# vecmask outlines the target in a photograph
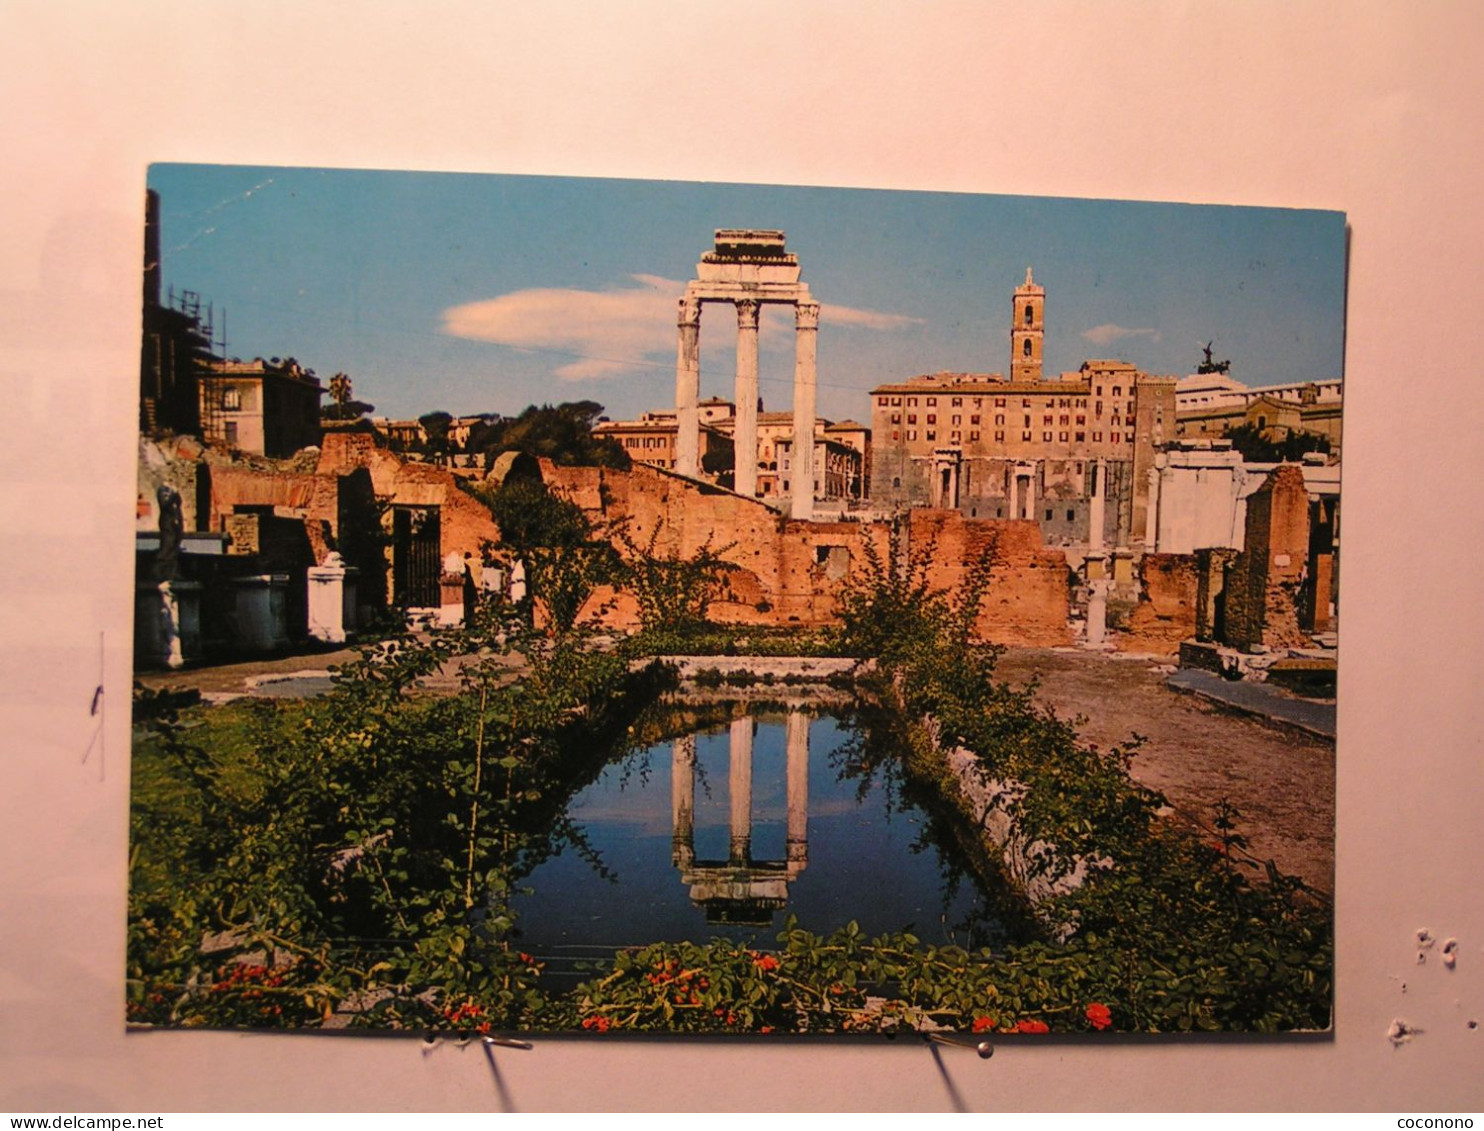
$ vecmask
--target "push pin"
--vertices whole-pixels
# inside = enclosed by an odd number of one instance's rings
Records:
[[[487,1046],[492,1046],[516,1049],[529,1050],[534,1047],[532,1043],[514,1038],[487,1035],[482,1037],[482,1043]]]
[[[924,1035],[929,1042],[966,1048],[974,1050],[981,1059],[988,1059],[994,1055],[994,1046],[987,1040],[975,1042],[940,1032],[929,1032]]]

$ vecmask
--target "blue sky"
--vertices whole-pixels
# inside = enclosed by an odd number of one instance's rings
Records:
[[[1335,212],[909,192],[640,181],[157,164],[148,181],[161,195],[163,281],[224,309],[230,356],[294,356],[324,378],[344,370],[377,413],[406,418],[433,410],[515,413],[529,404],[591,398],[619,418],[674,404],[675,303],[717,227],[783,228],[822,313],[818,347],[821,414],[869,421],[867,389],[935,370],[1008,372],[1011,293],[1030,265],[1046,291],[1046,371],[1075,370],[1086,358],[1119,357],[1155,374],[1193,373],[1207,339],[1249,386],[1342,375],[1345,217]],[[725,307],[707,306],[702,323],[702,395],[731,396],[736,321]],[[769,411],[789,408],[793,345],[783,310],[775,310],[761,337],[762,393]]]

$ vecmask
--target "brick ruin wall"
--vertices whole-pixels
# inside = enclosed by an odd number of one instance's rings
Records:
[[[1119,650],[1170,654],[1178,654],[1180,642],[1196,633],[1199,580],[1196,558],[1192,555],[1145,553],[1140,563],[1140,597],[1129,618],[1126,630],[1112,635],[1110,639]]]
[[[958,593],[974,563],[992,546],[995,562],[980,608],[977,636],[992,643],[1032,647],[1052,647],[1070,644],[1068,566],[1064,552],[1045,549],[1038,524],[1029,520],[968,520],[958,511],[917,509],[909,512],[909,544],[916,547],[931,546],[929,581],[934,587]]]
[[[719,623],[820,626],[834,623],[836,606],[850,572],[864,564],[868,540],[884,560],[889,553],[890,529],[887,523],[812,523],[787,520],[762,503],[641,464],[626,472],[595,468],[559,467],[543,460],[541,474],[551,489],[578,504],[595,524],[623,523],[634,545],[687,558],[706,548],[737,568],[728,573],[725,595],[710,606],[709,615]],[[914,545],[934,544],[930,580],[935,587],[952,588],[962,582],[971,563],[993,539],[999,558],[987,589],[978,627],[983,638],[999,643],[1044,647],[1069,643],[1067,563],[1062,552],[1045,550],[1036,523],[965,519],[959,512],[917,510],[910,513],[907,536]],[[603,614],[603,624],[628,628],[637,617],[631,603],[621,599]],[[584,615],[615,600],[607,590],[595,594]]]
[[[1281,464],[1247,501],[1244,550],[1229,566],[1225,587],[1225,622],[1227,643],[1246,650],[1258,645],[1273,649],[1305,645],[1309,638],[1299,625],[1298,598],[1307,561],[1309,538],[1309,505],[1301,469],[1297,465]]]
[[[362,467],[369,472],[375,495],[396,505],[438,507],[440,512],[440,555],[445,557],[453,553],[479,561],[482,543],[499,541],[500,533],[487,508],[460,488],[453,473],[435,465],[404,461],[395,454],[377,447],[370,434],[351,432],[329,432],[324,435],[316,474],[322,477],[339,476]]]

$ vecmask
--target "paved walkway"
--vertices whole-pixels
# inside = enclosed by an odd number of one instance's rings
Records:
[[[1302,699],[1266,684],[1225,679],[1215,673],[1198,669],[1180,669],[1170,675],[1167,682],[1173,689],[1192,693],[1243,712],[1294,726],[1313,734],[1332,739],[1336,737],[1336,709],[1334,703]]]

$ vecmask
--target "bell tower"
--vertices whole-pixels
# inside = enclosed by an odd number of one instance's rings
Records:
[[[1044,331],[1044,311],[1045,293],[1044,288],[1034,283],[1031,269],[1028,265],[1024,284],[1016,288],[1013,295],[1011,338],[1012,350],[1010,372],[1012,382],[1035,382],[1041,380]]]

